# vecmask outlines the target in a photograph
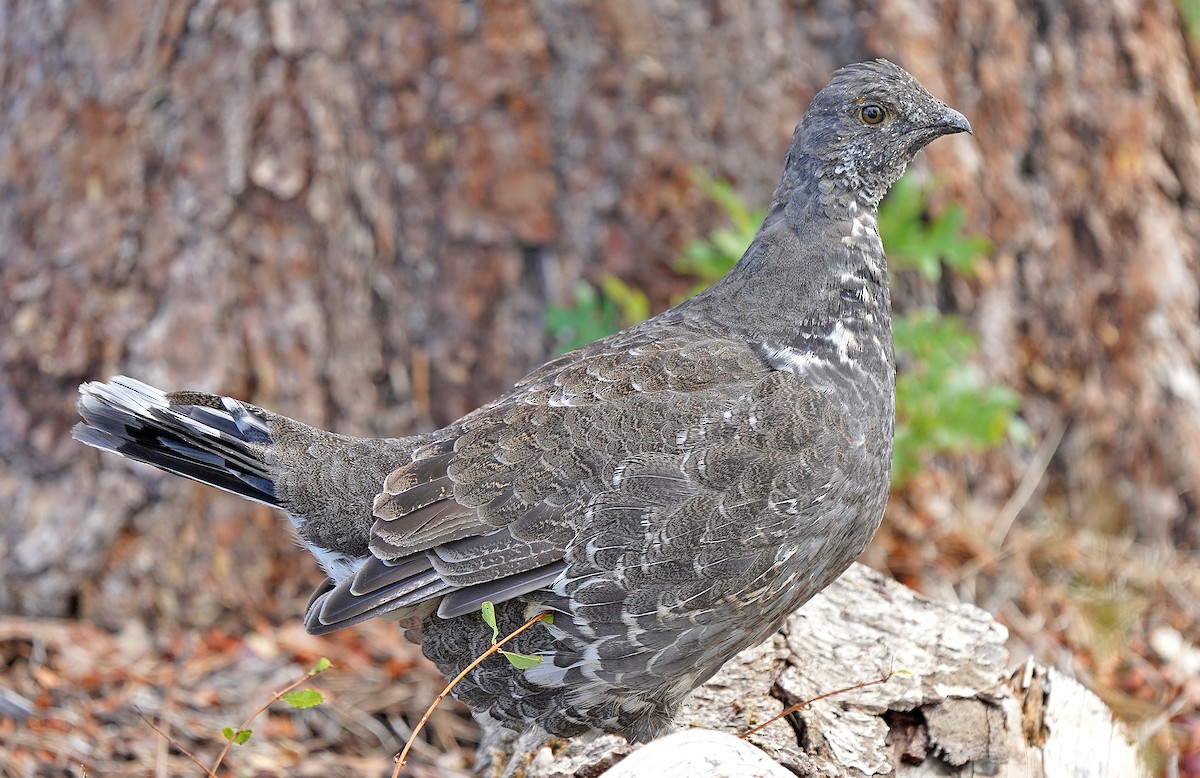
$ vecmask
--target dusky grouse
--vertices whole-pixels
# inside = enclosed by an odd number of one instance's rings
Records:
[[[554,623],[521,634],[512,650],[543,656],[542,664],[522,671],[493,656],[454,689],[461,701],[516,729],[533,723],[564,737],[594,728],[645,741],[667,730],[678,703],[735,653],[769,636],[787,615],[844,572],[877,530],[886,500],[894,423],[894,366],[887,270],[875,219],[878,203],[918,151],[939,136],[971,130],[966,118],[937,100],[902,68],[881,60],[846,66],[816,96],[794,132],[780,183],[754,241],[734,269],[708,290],[638,325],[552,360],[526,376],[509,393],[438,431],[402,439],[358,439],[323,431],[234,399],[191,391],[167,393],[126,377],[82,385],[76,439],[284,510],[329,577],[311,598],[304,623],[319,635],[383,614],[398,620],[444,673],[451,677],[490,646],[492,635],[478,614],[483,600],[494,601],[502,634],[544,610],[555,614]]]

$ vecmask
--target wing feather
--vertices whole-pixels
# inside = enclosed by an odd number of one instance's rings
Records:
[[[403,617],[436,613],[446,619],[477,610],[485,599],[497,603],[540,590],[557,589],[581,554],[601,573],[623,555],[623,548],[602,541],[639,527],[657,525],[685,503],[710,505],[713,485],[698,480],[691,452],[714,405],[733,401],[746,387],[727,380],[731,374],[768,370],[747,347],[717,354],[697,353],[685,341],[652,342],[625,335],[625,342],[612,341],[548,366],[519,384],[512,394],[468,416],[413,453],[413,460],[389,475],[375,501],[370,558],[356,572],[340,582],[327,582],[314,594],[305,621],[310,631],[327,632],[382,613]],[[607,580],[585,585],[577,580],[571,587],[581,601],[608,602],[602,591],[623,599],[629,592]],[[563,558],[575,546],[575,561]],[[580,539],[579,531],[596,534]]]

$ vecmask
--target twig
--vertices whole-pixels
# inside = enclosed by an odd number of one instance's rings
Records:
[[[413,729],[402,750],[396,757],[396,764],[390,778],[398,778],[407,758],[408,753],[416,740],[418,735],[436,708],[440,703],[463,678],[488,657],[497,652],[500,648],[511,640],[541,621],[550,613],[548,611],[539,613],[502,639],[496,642],[467,666],[447,684],[427,709],[418,723]]]
[[[1055,453],[1060,445],[1068,425],[1065,420],[1059,419],[1043,439],[1036,452],[1033,460],[1016,489],[995,520],[989,534],[989,539],[995,549],[1002,547],[1014,521],[1033,495]]]
[[[890,668],[882,677],[831,691],[787,707],[783,711],[764,722],[739,735],[739,739],[744,739],[771,724],[817,701],[875,685],[879,685],[888,682],[897,672]]]
[[[155,753],[155,778],[169,778],[167,767],[167,756],[166,747],[170,744],[171,720],[174,705],[179,669],[190,657],[194,649],[196,638],[195,633],[189,633],[182,649],[175,658],[170,668],[170,673],[164,689],[164,698],[159,716],[163,724],[165,738],[159,741],[159,745]]]
[[[169,778],[167,767],[168,748],[171,743],[171,719],[173,704],[173,695],[175,683],[175,678],[178,665],[172,665],[172,671],[164,691],[164,697],[160,714],[160,719],[163,723],[163,737],[158,740],[155,750],[154,767],[154,778]]]
[[[274,694],[251,714],[234,730],[233,737],[226,738],[225,745],[209,772],[215,778],[215,774],[234,742],[234,738],[239,733],[245,730],[253,720],[271,705],[293,690],[319,673],[323,672],[325,668],[313,668],[302,677]]]
[[[140,709],[135,706],[134,708],[137,713],[147,725],[186,756],[194,763],[210,778],[217,778],[215,772],[207,767],[191,752],[184,748],[181,744],[150,721]]]

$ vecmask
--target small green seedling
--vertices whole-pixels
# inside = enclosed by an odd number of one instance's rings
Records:
[[[244,745],[252,736],[253,730],[248,727],[249,723],[277,700],[282,700],[298,709],[311,708],[324,702],[323,694],[313,689],[296,690],[299,685],[330,668],[332,663],[325,657],[321,657],[314,666],[304,676],[281,691],[273,695],[253,713],[238,728],[224,727],[221,731],[226,743],[224,748],[211,768],[204,768],[207,775],[215,775],[232,745]]]
[[[252,737],[253,730],[249,729],[234,729],[230,727],[223,727],[222,732],[225,739],[237,745],[243,745]]]
[[[506,651],[498,650],[510,663],[514,668],[523,670],[538,666],[542,661],[542,657]],[[485,622],[492,630],[492,644],[496,645],[499,636],[499,632],[496,621],[494,604],[490,601],[484,601],[481,608],[482,616]],[[553,624],[553,617],[549,614],[544,614],[542,619],[545,623]]]

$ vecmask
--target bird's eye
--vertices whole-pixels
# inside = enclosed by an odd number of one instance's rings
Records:
[[[859,108],[858,115],[860,120],[866,124],[871,125],[878,125],[883,121],[886,115],[885,109],[876,104],[865,104]]]

